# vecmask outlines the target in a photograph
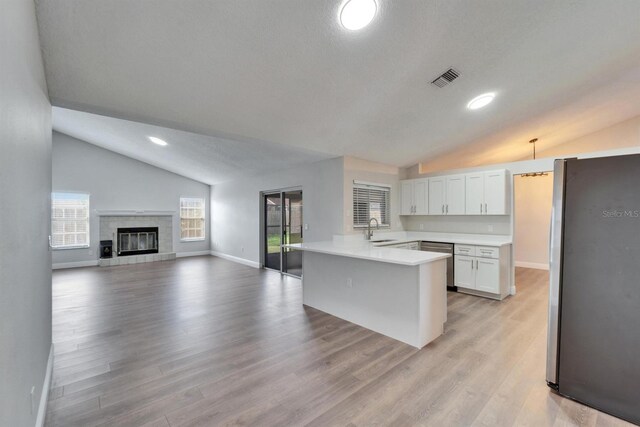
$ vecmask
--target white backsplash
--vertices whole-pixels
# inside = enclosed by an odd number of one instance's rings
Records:
[[[498,235],[511,235],[511,225],[510,220],[511,216],[507,215],[502,215],[472,216],[468,215],[466,216],[405,216],[401,217],[404,231],[421,231],[434,232],[457,233]]]

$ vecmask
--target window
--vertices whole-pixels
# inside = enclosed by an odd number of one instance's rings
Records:
[[[196,198],[180,198],[180,209],[181,231],[181,240],[184,241],[205,240],[205,203],[204,199]]]
[[[52,193],[52,239],[51,244],[53,248],[60,249],[69,249],[74,248],[89,247],[89,194],[77,193]]]
[[[367,227],[370,218],[375,218],[378,222],[380,227],[390,227],[390,187],[381,185],[361,183],[354,180],[353,195],[353,224],[354,228],[358,228]]]

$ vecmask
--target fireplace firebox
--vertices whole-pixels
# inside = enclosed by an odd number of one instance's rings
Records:
[[[158,227],[138,227],[136,228],[118,228],[117,231],[118,238],[117,239],[118,256],[125,256],[158,253]]]

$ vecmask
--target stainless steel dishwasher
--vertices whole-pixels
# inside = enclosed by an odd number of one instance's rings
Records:
[[[453,259],[454,251],[454,245],[450,243],[431,242],[427,241],[420,241],[420,250],[430,252],[446,253],[452,256],[446,259],[447,265],[447,290],[453,291],[457,291],[457,287],[454,286],[454,257]]]

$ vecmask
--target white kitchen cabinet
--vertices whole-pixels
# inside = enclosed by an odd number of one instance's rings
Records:
[[[493,171],[485,172],[484,181],[484,190],[485,206],[484,213],[490,215],[501,215],[508,214],[510,210],[507,194],[507,174],[505,170]]]
[[[464,245],[455,245],[454,254],[454,282],[460,292],[501,300],[509,294],[511,276],[510,271],[510,244],[499,247]]]
[[[474,278],[475,271],[474,269],[475,257],[460,255],[456,255],[454,259],[455,285],[459,287],[463,287],[469,289],[475,289],[475,276]]]
[[[414,214],[419,215],[428,215],[428,179],[423,179],[415,182],[414,189]]]
[[[428,215],[445,215],[446,194],[445,196],[446,188],[446,177],[441,177],[428,178],[428,188],[429,186],[428,194],[429,198],[428,205]]]
[[[401,215],[409,215],[413,214],[413,199],[414,185],[414,181],[401,181]]]
[[[510,207],[508,202],[507,183],[508,176],[506,170],[498,170],[494,171],[490,171],[466,174],[466,215],[504,215],[509,213]]]
[[[499,260],[497,259],[476,258],[475,279],[475,290],[496,294],[499,293],[500,287],[500,279]]]
[[[401,215],[428,215],[428,179],[420,179],[418,180],[401,181]]]
[[[445,207],[445,214],[450,215],[465,215],[465,175],[452,175],[446,177],[446,190],[445,194],[446,198]]]
[[[439,177],[429,178],[429,215],[465,215],[465,179],[464,175],[452,175]]]
[[[510,210],[510,203],[508,179],[509,175],[507,170],[495,170],[456,175],[447,175],[415,180],[406,180],[401,182],[401,215],[508,215]]]
[[[413,242],[411,242],[395,244],[387,245],[383,245],[380,247],[391,248],[403,249],[416,250],[420,250],[420,243],[417,241]]]
[[[480,173],[467,174],[465,179],[466,183],[466,200],[465,213],[468,215],[479,215],[483,214],[485,201],[484,192],[484,173],[480,172]]]

